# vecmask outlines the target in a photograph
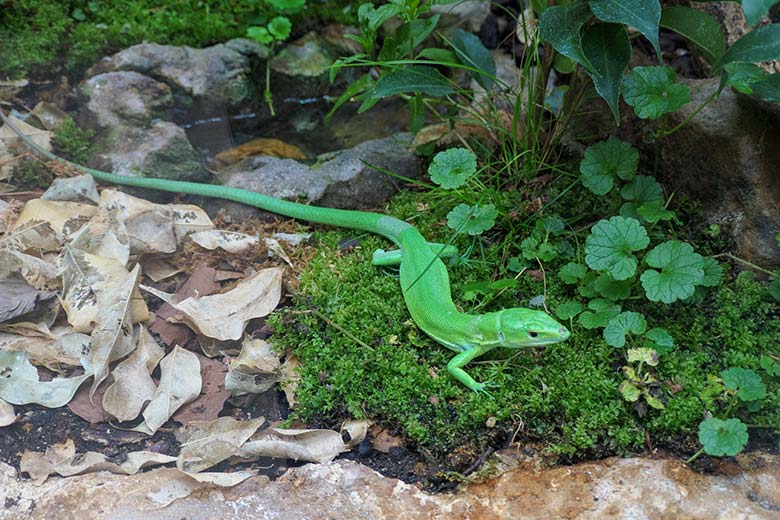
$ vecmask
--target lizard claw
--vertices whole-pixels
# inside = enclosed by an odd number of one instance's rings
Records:
[[[478,383],[472,388],[476,393],[484,395],[490,398],[494,398],[493,394],[487,388],[497,388],[501,386],[493,382],[487,381],[489,382]]]

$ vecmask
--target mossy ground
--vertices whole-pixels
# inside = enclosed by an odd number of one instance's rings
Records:
[[[550,452],[573,459],[644,451],[649,445],[691,452],[697,450],[696,429],[707,411],[719,412],[705,396],[722,369],[734,366],[757,369],[761,354],[780,354],[780,306],[769,297],[764,285],[746,273],[739,276],[728,274],[720,287],[711,290],[702,301],[668,306],[648,303],[636,305],[654,325],[666,327],[676,339],[675,351],[663,356],[655,371],[666,407],[659,411],[625,401],[619,392],[626,351],[606,345],[599,332],[571,323],[572,338],[563,344],[515,351],[497,350],[466,367],[477,380],[490,380],[500,384],[491,398],[471,392],[447,375],[446,362],[455,354],[424,336],[408,318],[393,271],[370,266],[371,252],[389,244],[380,238],[343,229],[317,233],[317,251],[300,277],[300,289],[293,310],[274,316],[275,342],[296,352],[302,363],[297,413],[302,419],[334,422],[349,417],[368,417],[403,433],[430,460],[443,460],[456,448],[478,453],[488,445],[503,445],[512,435],[546,442]],[[482,310],[528,305],[529,298],[544,292],[550,308],[574,296],[571,287],[559,282],[553,265],[542,281],[537,272],[520,276],[517,288],[504,292]],[[430,202],[430,196],[408,193],[397,197],[387,210],[399,217],[412,219],[430,239],[447,240],[450,234],[443,223],[444,207],[417,211],[420,204]],[[472,253],[473,262],[450,268],[454,299],[467,312],[480,302],[462,299],[464,284],[496,277],[494,259],[501,254],[501,244],[483,244],[485,263]],[[780,380],[764,377],[769,396],[745,422],[780,428]],[[343,249],[338,246],[347,238],[357,238],[360,245]],[[457,239],[460,247],[468,246],[469,239]]]
[[[62,71],[77,76],[101,57],[131,45],[145,41],[157,43],[198,47],[219,43],[235,37],[245,37],[247,27],[268,22],[268,17],[274,15],[263,2],[236,2],[228,0],[161,0],[132,0],[124,2],[108,2],[77,0],[64,0],[58,3],[47,0],[14,0],[3,4],[0,13],[0,76],[13,79],[29,76],[50,76]],[[333,22],[345,22],[353,18],[359,1],[340,0],[333,2],[310,1],[303,12],[293,18],[293,36],[302,34],[309,29]]]

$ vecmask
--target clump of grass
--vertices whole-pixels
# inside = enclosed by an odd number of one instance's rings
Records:
[[[93,130],[79,128],[74,122],[72,118],[68,117],[61,122],[56,128],[52,136],[52,143],[55,153],[74,162],[81,164],[86,163],[91,156],[94,150],[94,145],[91,143],[95,133]]]

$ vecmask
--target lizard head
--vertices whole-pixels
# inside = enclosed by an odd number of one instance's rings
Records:
[[[565,341],[571,335],[567,328],[560,324],[546,313],[541,311],[522,308],[510,308],[493,313],[493,319],[485,320],[484,324],[489,330],[483,330],[484,337],[497,346],[512,348],[547,345]]]

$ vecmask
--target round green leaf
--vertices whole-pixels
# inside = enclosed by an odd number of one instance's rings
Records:
[[[707,287],[715,287],[720,284],[722,273],[722,267],[714,258],[703,258],[703,269],[704,275],[700,284],[701,285]]]
[[[594,329],[600,327],[605,327],[609,322],[613,318],[619,314],[621,309],[620,305],[618,305],[603,299],[593,299],[588,304],[589,311],[583,312],[578,319],[579,324],[588,329]]]
[[[721,372],[721,377],[726,388],[737,391],[737,397],[744,401],[753,401],[766,398],[766,387],[757,373],[752,370],[742,368],[734,367]]]
[[[268,32],[278,41],[282,41],[288,38],[291,31],[292,25],[289,19],[283,16],[277,16],[270,21],[268,25]]]
[[[659,361],[657,352],[653,349],[644,347],[645,348],[632,348],[627,350],[627,362],[632,363],[641,362],[650,366],[657,366]]]
[[[635,202],[639,205],[654,201],[663,200],[664,196],[662,187],[653,177],[641,175],[637,175],[632,181],[624,186],[621,190],[621,196],[626,200]]]
[[[260,43],[265,45],[270,44],[273,40],[273,36],[271,35],[266,27],[253,26],[248,28],[246,32],[248,37],[255,40]]]
[[[623,381],[619,386],[619,390],[624,399],[629,402],[637,402],[641,395],[641,390],[635,385],[629,381]]]
[[[638,164],[638,151],[632,146],[614,137],[588,147],[580,164],[580,171],[582,175],[581,181],[589,190],[598,195],[603,195],[609,192],[614,184],[614,175],[624,180],[630,180],[635,176]]]
[[[491,204],[470,206],[465,204],[460,204],[448,213],[447,218],[447,222],[449,227],[459,233],[466,233],[473,236],[478,235],[493,227],[498,213],[494,205]]]
[[[671,240],[657,246],[649,252],[646,258],[647,264],[653,267],[660,268],[660,272],[652,269],[645,271],[640,277],[642,285],[649,300],[670,303],[690,297],[694,292],[695,286],[701,283],[704,277],[703,264],[703,258],[693,251],[693,247],[689,244],[682,242]]]
[[[562,320],[567,320],[574,317],[582,311],[584,307],[581,303],[573,300],[569,301],[561,304],[556,307],[556,315]]]
[[[743,450],[748,440],[748,434],[746,425],[736,418],[725,420],[714,418],[710,418],[700,422],[698,436],[699,440],[707,454],[714,456],[734,456]]]
[[[569,262],[562,267],[559,272],[559,278],[565,283],[571,285],[575,284],[587,274],[587,268],[585,265],[573,262]]]
[[[649,342],[645,344],[660,354],[665,354],[671,352],[674,346],[674,342],[673,338],[666,329],[660,328],[653,328],[645,333],[644,336]]]
[[[624,77],[622,87],[623,96],[627,104],[633,107],[637,116],[643,119],[656,119],[668,113],[674,112],[690,101],[690,90],[687,85],[675,83],[676,73],[672,68],[663,66],[654,66],[644,67],[640,66],[634,68],[632,72]]]
[[[626,311],[619,314],[610,320],[603,331],[603,336],[608,345],[618,348],[625,346],[626,340],[626,335],[630,334],[639,335],[643,334],[646,329],[646,321],[643,315],[639,313],[630,311]]]
[[[465,183],[468,179],[476,173],[477,167],[476,157],[474,153],[464,148],[450,148],[450,149],[437,153],[430,165],[428,171],[432,181],[437,184],[446,189],[450,189],[459,187]]]
[[[669,220],[675,217],[675,212],[667,209],[666,208],[662,199],[645,203],[638,207],[636,209],[637,214],[648,223],[654,223],[660,220]]]
[[[724,68],[727,74],[726,85],[731,87],[740,92],[748,95],[753,94],[752,84],[763,80],[767,75],[765,71],[760,67],[752,63],[738,62],[726,64]]]
[[[615,216],[607,220],[602,220],[595,224],[586,240],[585,247],[587,265],[595,270],[607,271],[616,280],[625,280],[633,276],[636,272],[638,260],[632,253],[646,248],[650,242],[645,229],[636,219]]]
[[[629,297],[633,280],[618,281],[614,279],[607,273],[603,273],[594,281],[594,287],[600,296],[613,301],[625,299]]]

